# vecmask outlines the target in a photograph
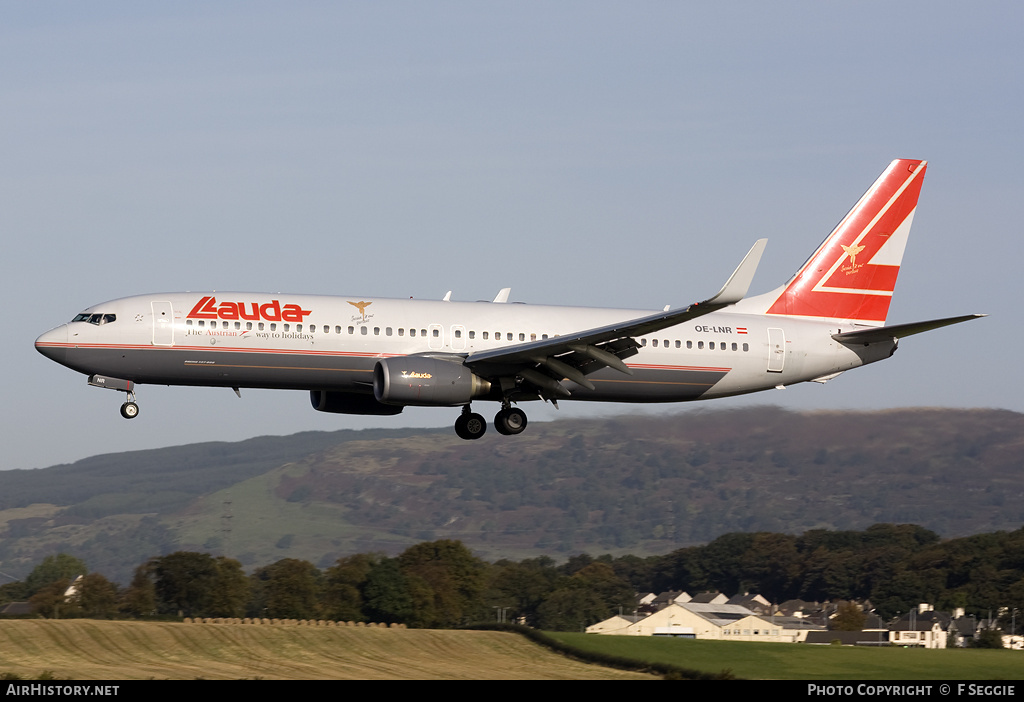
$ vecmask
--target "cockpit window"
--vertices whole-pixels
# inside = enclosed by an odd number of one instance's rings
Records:
[[[116,320],[116,315],[108,313],[80,313],[71,322],[86,322],[97,325],[100,325],[113,322]]]

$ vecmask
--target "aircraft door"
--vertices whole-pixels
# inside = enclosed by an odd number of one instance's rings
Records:
[[[783,372],[785,360],[785,335],[783,329],[779,328],[768,328],[768,364],[767,368],[768,372],[774,372],[779,373]]]
[[[450,329],[450,341],[452,350],[464,350],[466,347],[466,331],[464,326],[460,325],[453,325]]]
[[[434,350],[442,349],[444,345],[443,328],[441,324],[431,324],[428,329],[428,345],[429,349]]]
[[[172,304],[168,301],[152,301],[151,306],[153,317],[153,345],[158,346],[173,346],[174,342],[173,321],[173,315]]]

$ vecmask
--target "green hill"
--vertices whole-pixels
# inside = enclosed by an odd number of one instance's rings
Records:
[[[488,559],[579,553],[660,554],[737,531],[800,533],[810,529],[861,529],[878,522],[915,523],[946,537],[1015,529],[1024,523],[1024,471],[1024,415],[1000,410],[913,409],[881,412],[797,413],[767,408],[538,423],[516,438],[488,435],[476,442],[461,441],[448,430],[387,430],[319,432],[106,455],[44,469],[0,472],[0,570],[22,576],[45,555],[64,550],[84,559],[91,568],[125,584],[133,567],[150,557],[184,548],[234,556],[250,568],[293,556],[326,566],[341,555],[372,551],[397,552],[418,541],[457,538]]]

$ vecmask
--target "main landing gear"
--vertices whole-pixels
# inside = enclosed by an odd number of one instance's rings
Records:
[[[522,433],[525,429],[527,425],[527,417],[525,412],[519,408],[505,407],[497,413],[494,419],[494,424],[496,429],[500,434],[507,435],[516,435]]]
[[[494,422],[496,430],[502,435],[515,435],[524,431],[528,423],[526,414],[523,410],[509,406],[505,406],[495,415]],[[473,440],[480,438],[485,434],[487,427],[486,421],[482,415],[472,412],[469,405],[465,405],[460,416],[455,423],[456,434],[462,439]]]

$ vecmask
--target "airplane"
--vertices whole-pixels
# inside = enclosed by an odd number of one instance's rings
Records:
[[[469,302],[422,300],[226,292],[154,294],[122,298],[91,307],[36,339],[35,347],[46,357],[88,376],[88,384],[127,393],[120,414],[129,420],[137,416],[136,385],[151,384],[244,388],[308,390],[313,408],[324,413],[394,416],[408,406],[462,408],[454,429],[462,439],[479,439],[488,430],[485,418],[472,410],[472,402],[499,402],[493,425],[503,436],[521,434],[529,421],[519,402],[572,400],[633,403],[659,403],[703,400],[756,392],[811,381],[823,383],[850,369],[891,357],[903,337],[986,316],[975,314],[886,326],[886,319],[928,162],[897,158],[889,166],[789,281],[768,294],[746,296],[767,240],[758,239],[717,294],[688,306],[654,312],[509,303],[507,287],[491,301]]]

